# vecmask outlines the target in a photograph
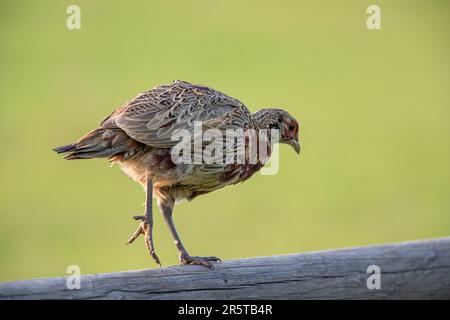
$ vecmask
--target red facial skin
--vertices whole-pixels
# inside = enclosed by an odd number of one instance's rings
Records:
[[[284,120],[284,124],[282,136],[283,140],[290,140],[294,139],[297,140],[298,138],[299,126],[296,120],[291,118],[290,119],[286,119]]]

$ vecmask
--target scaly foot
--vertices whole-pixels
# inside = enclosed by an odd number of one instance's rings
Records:
[[[220,262],[221,260],[220,258],[213,256],[200,257],[198,256],[191,256],[185,252],[186,253],[181,252],[179,260],[180,260],[180,264],[185,265],[190,264],[195,265],[199,265],[204,266],[208,268],[212,268],[214,267],[212,263],[210,262]]]
[[[152,229],[150,225],[145,221],[145,216],[141,215],[139,216],[134,216],[133,219],[142,221],[139,225],[137,229],[129,239],[127,242],[127,245],[133,243],[135,239],[136,239],[142,234],[144,235],[144,239],[145,243],[150,255],[157,264],[161,267],[161,264],[159,259],[154,249],[153,240]]]

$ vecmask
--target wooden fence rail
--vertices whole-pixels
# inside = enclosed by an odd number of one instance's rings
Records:
[[[67,277],[28,280],[0,283],[0,299],[450,299],[450,237],[438,239],[328,251],[253,258],[221,262],[215,264],[215,268],[211,270],[196,266],[178,266],[147,270],[81,276],[81,289],[67,289]]]

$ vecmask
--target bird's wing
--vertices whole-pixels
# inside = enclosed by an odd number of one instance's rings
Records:
[[[112,121],[128,135],[135,140],[156,148],[169,148],[175,145],[178,141],[171,141],[172,134],[178,129],[187,129],[192,133],[195,121],[202,121],[203,129],[214,128],[221,130],[225,130],[229,128],[247,128],[251,120],[251,115],[248,109],[239,101],[211,88],[195,85],[182,81],[175,81],[171,84],[159,86],[141,94],[129,101],[109,117],[107,121]]]

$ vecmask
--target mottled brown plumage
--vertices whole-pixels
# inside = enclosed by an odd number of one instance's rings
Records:
[[[145,216],[134,217],[143,221],[138,229],[128,242],[130,243],[141,234],[145,234],[146,243],[154,260],[160,262],[153,249],[151,208],[152,194],[157,198],[159,207],[175,240],[182,263],[198,264],[211,267],[210,261],[218,261],[217,257],[190,257],[184,248],[173,224],[172,214],[175,201],[186,199],[190,200],[199,195],[205,194],[230,184],[234,184],[248,179],[264,165],[265,161],[237,163],[202,163],[198,164],[174,163],[171,156],[172,148],[179,142],[172,139],[173,133],[183,129],[195,135],[194,123],[201,121],[203,130],[214,129],[224,133],[230,129],[253,129],[257,131],[263,129],[274,129],[280,131],[280,142],[290,144],[298,153],[300,149],[298,142],[298,122],[286,112],[280,109],[265,109],[253,114],[240,101],[213,89],[176,80],[172,83],[156,87],[140,94],[120,107],[101,122],[100,126],[81,138],[75,143],[54,149],[59,153],[66,153],[65,159],[107,158],[111,162],[118,165],[127,175],[142,185],[147,192],[147,206]],[[223,154],[234,150],[239,147],[235,144],[223,144]],[[270,144],[268,148],[269,156],[272,149]],[[201,147],[205,148],[205,141]]]

